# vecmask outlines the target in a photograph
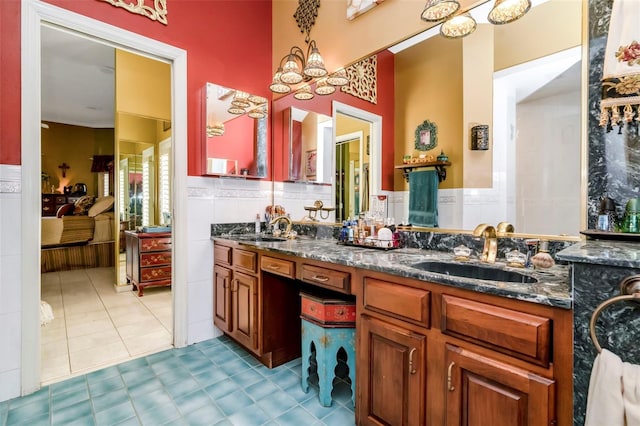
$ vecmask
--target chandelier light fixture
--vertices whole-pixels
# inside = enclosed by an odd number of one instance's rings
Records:
[[[494,6],[488,14],[488,21],[493,24],[498,25],[510,23],[524,16],[530,9],[532,5],[531,0],[496,0]]]
[[[421,15],[421,19],[428,22],[438,22],[451,16],[460,9],[460,3],[456,0],[428,0]]]
[[[305,86],[297,90],[295,95],[296,99],[310,99],[314,97],[308,85],[313,79],[322,79],[323,83],[320,83],[321,89],[317,90],[318,82],[316,85],[316,93],[325,95],[335,92],[335,86],[342,86],[348,84],[349,81],[343,69],[339,70],[332,74],[328,74],[324,62],[314,39],[309,42],[306,56],[300,47],[294,46],[290,49],[289,53],[282,58],[269,88],[273,93],[285,94],[292,91],[292,87],[300,83],[307,83]]]
[[[326,78],[322,78],[317,81],[316,84],[314,92],[319,95],[329,95],[335,92],[335,86],[332,85],[328,83]]]
[[[477,24],[475,20],[469,13],[465,13],[454,16],[443,23],[440,28],[440,34],[447,38],[456,38],[465,37],[475,31]]]

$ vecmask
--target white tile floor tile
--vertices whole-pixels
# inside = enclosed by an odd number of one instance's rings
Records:
[[[54,321],[42,326],[41,343],[41,356],[42,362],[41,379],[44,384],[55,382],[133,358],[172,348],[172,330],[173,318],[171,289],[167,287],[146,288],[144,297],[140,298],[135,291],[116,292],[113,284],[114,276],[113,268],[94,268],[92,269],[55,272],[41,275],[41,298],[51,305],[54,313]]]

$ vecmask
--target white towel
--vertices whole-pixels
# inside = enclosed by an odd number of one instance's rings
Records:
[[[640,425],[640,366],[624,362],[622,368],[623,396],[625,415],[626,426],[636,426]]]
[[[585,426],[625,426],[625,410],[622,393],[622,361],[618,356],[603,348],[601,353],[595,358],[591,374],[587,400],[587,405],[585,422]]]

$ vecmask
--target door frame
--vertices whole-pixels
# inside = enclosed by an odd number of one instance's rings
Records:
[[[21,4],[21,125],[21,241],[22,245],[21,264],[22,307],[21,314],[21,394],[25,395],[40,389],[41,366],[40,355],[40,244],[41,236],[40,209],[41,187],[40,183],[41,137],[40,132],[41,110],[41,71],[40,48],[41,24],[49,24],[109,43],[123,49],[172,64],[172,94],[173,206],[172,266],[173,320],[173,343],[176,348],[186,346],[188,333],[187,312],[187,236],[186,220],[187,194],[187,51],[38,0],[23,0]]]

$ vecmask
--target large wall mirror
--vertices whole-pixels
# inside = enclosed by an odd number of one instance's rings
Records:
[[[462,39],[450,40],[440,36],[435,28],[389,49],[395,54],[394,77],[395,83],[394,164],[401,164],[403,155],[414,154],[413,135],[417,125],[428,119],[438,125],[438,147],[426,153],[435,156],[445,151],[453,165],[447,169],[447,180],[440,184],[439,211],[441,229],[470,230],[482,222],[494,224],[505,220],[514,223],[517,233],[568,236],[578,236],[583,214],[583,196],[581,186],[581,151],[584,139],[581,98],[583,67],[581,59],[581,2],[550,1],[534,3],[535,7],[523,18],[507,25],[495,26],[485,22],[490,4],[481,5],[473,10],[479,26],[474,33]],[[471,128],[480,124],[489,125],[490,135],[488,150],[473,150],[471,144]],[[388,212],[399,221],[406,219],[408,211],[408,197],[394,197],[398,202]],[[394,191],[408,195],[408,187],[400,172],[394,174]],[[375,162],[379,168],[382,160],[371,156],[368,161],[371,169]],[[340,132],[336,130],[333,142],[334,148]],[[304,109],[304,103],[298,102],[295,106]],[[334,165],[338,150],[334,149]],[[331,187],[336,187],[335,175]],[[332,117],[335,128],[337,116]],[[549,25],[559,21],[563,25]]]
[[[204,134],[204,169],[206,175],[259,178],[264,178],[267,174],[267,136],[268,102],[266,98],[254,95],[238,90],[211,83],[207,83],[203,91],[203,109],[204,121],[206,128]]]

